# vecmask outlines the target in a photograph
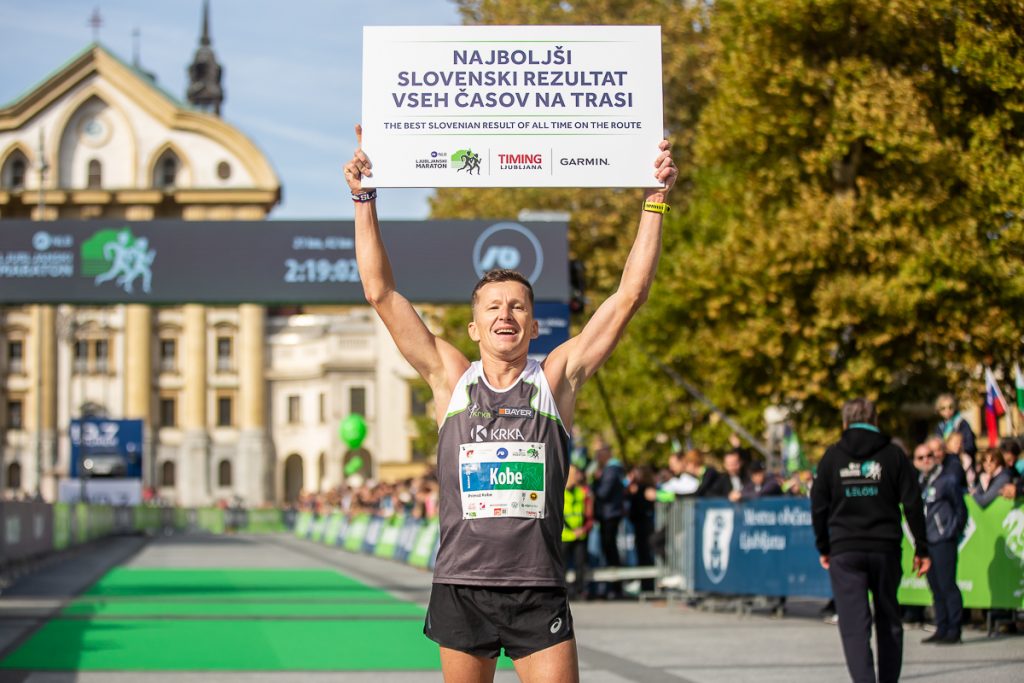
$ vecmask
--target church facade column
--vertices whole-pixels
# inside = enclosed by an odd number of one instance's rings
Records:
[[[239,423],[240,429],[236,463],[238,474],[238,483],[235,488],[247,505],[257,505],[272,499],[272,482],[274,467],[266,423],[267,412],[265,371],[266,351],[265,336],[266,312],[263,306],[252,304],[244,304],[239,307]]]
[[[195,506],[209,503],[209,481],[210,437],[207,425],[207,341],[206,308],[198,304],[187,304],[183,307],[184,317],[184,354],[182,364],[184,368],[184,385],[182,393],[182,441],[179,453],[176,487],[178,504],[185,506]]]
[[[153,438],[154,428],[152,418],[153,395],[152,390],[154,379],[152,369],[153,314],[149,305],[131,304],[125,307],[125,343],[126,347],[124,372],[125,418],[143,420],[143,430],[142,471],[144,486],[155,486],[157,482]]]
[[[26,413],[32,416],[31,431],[32,454],[27,463],[22,463],[24,488],[33,493],[38,492],[48,501],[56,500],[56,482],[53,474],[57,443],[57,413],[56,308],[51,305],[36,305],[32,311],[32,354],[34,358],[32,380],[32,405],[27,407]]]

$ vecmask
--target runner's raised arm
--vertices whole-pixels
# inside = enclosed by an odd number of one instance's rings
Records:
[[[372,178],[372,164],[361,148],[361,126],[356,125],[356,133],[359,147],[344,168],[345,178],[355,202],[355,239],[357,264],[366,300],[380,316],[403,356],[431,387],[435,402],[435,411],[440,425],[450,397],[452,388],[469,365],[465,356],[449,343],[430,332],[411,303],[397,291],[391,265],[382,240],[376,210],[376,191],[361,187],[362,178]]]
[[[660,254],[663,216],[668,209],[665,201],[679,173],[672,160],[670,143],[664,139],[659,146],[660,152],[654,162],[654,177],[661,186],[646,193],[636,237],[626,261],[617,291],[602,303],[580,333],[554,350],[544,362],[545,375],[552,387],[564,419],[571,420],[576,392],[603,364],[614,350],[628,323],[647,298],[654,279]]]

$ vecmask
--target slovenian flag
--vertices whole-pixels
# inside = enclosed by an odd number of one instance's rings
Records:
[[[998,418],[1004,416],[1007,410],[1007,404],[990,368],[986,368],[985,373],[986,390],[985,415],[989,446],[997,449],[999,440],[998,423]]]
[[[1015,386],[1016,400],[1018,408],[1024,414],[1024,375],[1022,375],[1020,367],[1018,363],[1014,363]]]

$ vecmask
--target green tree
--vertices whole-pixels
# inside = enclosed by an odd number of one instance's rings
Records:
[[[458,3],[467,23],[654,23],[663,25],[665,119],[682,173],[666,228],[664,253],[652,296],[599,376],[628,442],[626,457],[663,456],[660,434],[691,436],[702,447],[722,445],[728,430],[655,368],[652,357],[667,363],[755,433],[762,429],[762,411],[772,403],[790,407],[810,453],[836,433],[839,404],[856,394],[875,398],[890,419],[904,406],[949,388],[976,399],[980,363],[1006,366],[1021,354],[1020,320],[1024,305],[1024,7],[1020,0],[737,0],[635,3],[613,1],[463,0]],[[638,195],[633,191],[523,190],[439,190],[431,208],[435,217],[502,217],[515,216],[521,208],[570,210],[570,250],[586,264],[594,303],[615,288],[636,219]],[[578,421],[595,430],[609,424],[594,382],[580,396]],[[449,316],[461,335],[468,313],[464,309]]]
[[[693,184],[684,233],[669,244],[642,335],[697,378],[715,400],[753,426],[765,404],[778,403],[796,408],[803,433],[818,444],[835,431],[838,405],[854,395],[868,395],[890,414],[906,403],[930,398],[945,386],[971,393],[979,364],[990,357],[1004,364],[1021,350],[1020,314],[1024,309],[1021,206],[1024,199],[1024,3],[915,0],[729,0],[717,2],[713,21],[715,94],[701,114],[695,149]],[[664,324],[671,319],[692,323],[674,327]]]

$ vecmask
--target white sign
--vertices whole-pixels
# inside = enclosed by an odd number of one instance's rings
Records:
[[[373,176],[364,185],[380,187],[656,187],[653,165],[663,133],[661,67],[661,32],[658,26],[502,26],[394,27],[363,27],[363,147],[373,164]]]

